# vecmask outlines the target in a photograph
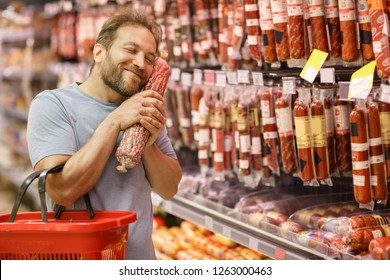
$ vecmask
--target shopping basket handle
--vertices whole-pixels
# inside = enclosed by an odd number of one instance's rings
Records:
[[[14,220],[21,204],[23,198],[27,190],[27,189],[34,180],[40,176],[41,171],[36,171],[32,173],[23,181],[23,182],[18,192],[17,197],[14,204],[9,218],[9,222],[14,222]]]
[[[58,172],[62,170],[64,165],[65,164],[61,164],[61,165],[54,166],[54,167],[42,170],[41,171],[39,175],[38,188],[39,195],[41,206],[42,220],[43,222],[47,222],[47,213],[46,196],[45,194],[46,190],[45,185],[46,187],[46,178],[48,174]]]
[[[86,204],[89,218],[93,218],[94,216],[94,212],[92,208],[92,205],[90,200],[89,193],[87,193],[83,196]],[[54,216],[57,220],[59,218],[61,214],[65,209],[65,207],[61,205],[55,204],[54,209]]]

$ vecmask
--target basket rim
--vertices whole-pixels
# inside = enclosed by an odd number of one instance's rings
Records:
[[[11,214],[6,214],[0,215],[0,234],[6,232],[42,231],[65,232],[69,232],[73,231],[78,232],[91,232],[108,230],[125,226],[136,221],[137,219],[136,213],[131,211],[101,210],[94,210],[94,218],[89,218],[86,210],[65,210],[58,219],[54,218],[54,211],[47,211],[48,221],[43,223],[40,211],[28,212],[18,212],[14,222],[7,222]]]

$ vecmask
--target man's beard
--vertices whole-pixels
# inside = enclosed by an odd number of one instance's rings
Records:
[[[122,74],[122,70],[114,64],[112,60],[110,55],[108,55],[106,61],[102,64],[101,73],[101,77],[104,83],[113,90],[120,94],[121,96],[126,97],[130,97],[135,94],[141,91],[145,84],[145,81],[137,85],[131,85],[125,81]]]

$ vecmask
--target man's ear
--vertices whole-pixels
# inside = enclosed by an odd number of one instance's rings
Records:
[[[97,43],[96,45],[95,43],[93,50],[93,54],[95,62],[101,62],[103,56],[106,50],[101,44]]]

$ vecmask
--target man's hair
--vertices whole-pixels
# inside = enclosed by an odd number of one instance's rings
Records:
[[[140,11],[130,10],[125,11],[109,18],[103,25],[95,42],[100,44],[109,50],[113,43],[116,37],[116,31],[120,28],[124,26],[141,26],[146,28],[152,33],[156,43],[156,51],[158,51],[158,47],[162,39],[162,30],[159,24],[150,16]],[[92,69],[94,65],[93,61],[91,68]],[[128,35],[131,36],[131,34]]]

